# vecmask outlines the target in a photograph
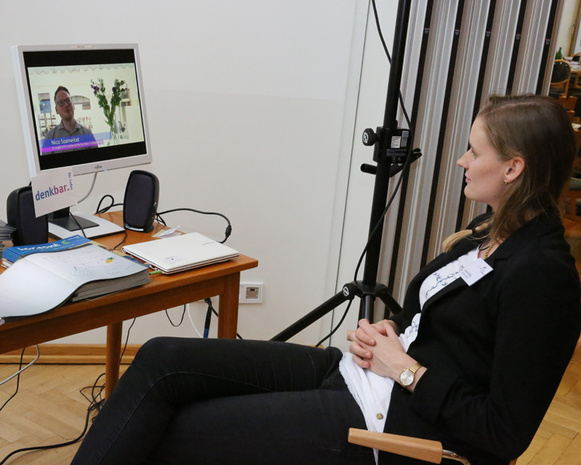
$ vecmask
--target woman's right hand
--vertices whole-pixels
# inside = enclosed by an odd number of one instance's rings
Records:
[[[375,346],[376,342],[372,334],[361,327],[361,323],[365,322],[364,326],[369,327],[369,323],[366,319],[360,321],[359,326],[357,330],[349,330],[347,336],[347,340],[351,341],[349,348],[349,352],[355,356],[354,359],[357,365],[358,365],[362,368],[370,368],[370,364],[369,362],[373,356],[371,348]],[[386,320],[370,325],[376,332],[386,337],[387,333],[384,323],[385,321],[395,327],[395,323],[393,321]]]
[[[388,377],[399,382],[400,373],[418,362],[407,354],[395,330],[395,322],[388,320],[384,320],[376,324],[372,325],[365,319],[359,321],[359,327],[356,331],[348,333],[348,337],[352,341],[350,345],[350,351],[353,355],[353,360],[361,369],[368,369],[379,376]],[[422,367],[417,371],[416,381],[425,373],[426,368]],[[415,382],[407,388],[412,392],[415,387]]]

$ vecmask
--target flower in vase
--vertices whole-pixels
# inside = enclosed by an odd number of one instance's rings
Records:
[[[106,88],[103,79],[99,78],[96,82],[92,80],[90,86],[92,89],[94,94],[97,98],[98,104],[103,110],[106,119],[105,120],[112,133],[114,132],[115,122],[115,113],[117,108],[121,102],[123,93],[128,90],[125,81],[116,79],[114,81],[114,85],[111,90],[111,97],[108,101],[106,94]]]

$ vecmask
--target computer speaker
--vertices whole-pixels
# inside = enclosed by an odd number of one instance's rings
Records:
[[[48,220],[47,215],[43,215],[37,218],[35,214],[33,199],[33,195],[31,186],[28,186],[14,190],[10,193],[7,200],[7,222],[17,230],[13,233],[13,245],[24,245],[42,244],[48,242]]]
[[[157,211],[159,195],[159,180],[155,175],[146,171],[136,170],[131,172],[128,181],[125,192],[123,211],[124,227],[131,230],[141,232],[150,232],[153,228],[153,224]]]

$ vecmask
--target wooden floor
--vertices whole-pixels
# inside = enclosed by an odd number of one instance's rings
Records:
[[[533,441],[525,454],[518,459],[517,465],[581,465],[581,345],[578,344],[577,349],[558,390],[556,395]]]
[[[78,437],[84,428],[89,403],[79,391],[87,386],[92,386],[105,368],[99,365],[40,365],[36,364],[21,375],[19,392],[0,413],[0,462],[15,449],[62,443]],[[65,465],[70,463],[78,446],[75,445],[49,450],[15,455],[7,461],[5,465]],[[15,378],[0,387],[0,408],[16,389]],[[16,371],[18,365],[0,365],[0,381],[7,378]]]
[[[14,449],[60,443],[76,438],[83,430],[89,402],[78,392],[83,388],[93,385],[104,369],[101,365],[36,365],[21,375],[19,394],[0,412],[0,462]],[[581,344],[577,349],[548,412],[530,447],[518,461],[518,465],[581,465]],[[5,465],[68,465],[78,448],[77,444],[52,450],[19,454],[8,460]],[[578,268],[581,274],[581,223],[565,220],[569,241],[578,260]],[[12,380],[0,386],[0,407],[16,389],[16,381]],[[0,382],[15,372],[15,365],[0,365]]]

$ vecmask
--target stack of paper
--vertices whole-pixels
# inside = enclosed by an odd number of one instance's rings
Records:
[[[10,226],[5,222],[1,220],[0,220],[0,258],[1,258],[5,249],[5,246],[1,242],[6,241],[8,241],[12,239],[12,234],[15,230],[16,229]]]
[[[0,275],[0,318],[4,320],[29,316],[48,311],[70,300],[74,301],[99,296],[142,285],[149,281],[149,272],[148,267],[129,257],[104,249],[93,242],[84,246],[57,252],[30,254],[18,260]]]
[[[1,220],[0,221],[0,241],[8,241],[12,239],[12,234],[15,230],[15,228],[9,225],[5,222]]]

